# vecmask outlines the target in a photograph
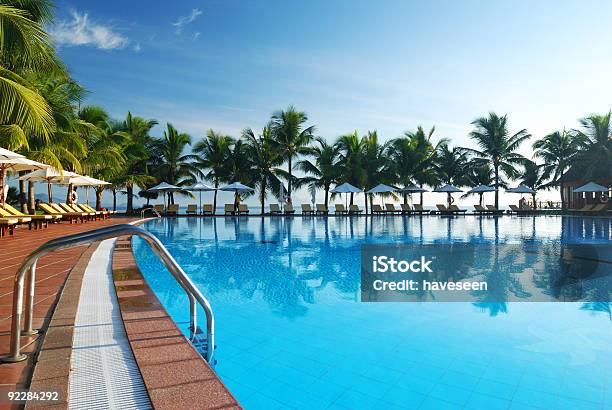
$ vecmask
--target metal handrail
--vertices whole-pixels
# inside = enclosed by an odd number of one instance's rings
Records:
[[[10,346],[10,355],[0,359],[4,362],[18,362],[24,360],[27,356],[21,353],[20,337],[22,333],[20,328],[22,312],[24,301],[24,284],[27,272],[29,272],[28,279],[24,328],[23,334],[30,335],[38,333],[33,328],[34,293],[36,264],[39,258],[52,251],[70,248],[101,240],[127,235],[135,235],[141,237],[151,248],[187,294],[190,304],[190,330],[194,336],[197,331],[196,302],[203,308],[206,316],[206,359],[209,363],[214,364],[214,316],[210,304],[157,237],[141,228],[128,224],[121,224],[55,239],[44,244],[28,255],[15,275]]]
[[[147,210],[150,210],[156,214],[157,218],[161,218],[161,214],[154,208],[153,207],[149,208],[144,208],[142,209],[140,214],[141,218],[144,218],[144,215]]]

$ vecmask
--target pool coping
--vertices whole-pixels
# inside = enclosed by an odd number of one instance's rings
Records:
[[[136,263],[131,244],[131,235],[117,238],[113,252],[112,261],[113,278],[126,333],[142,377],[154,408],[184,408],[184,403],[180,398],[189,399],[192,406],[203,409],[232,408],[238,409],[242,408],[236,399],[214,371],[183,334],[144,279]]]

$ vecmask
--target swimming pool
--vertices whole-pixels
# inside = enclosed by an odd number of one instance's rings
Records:
[[[212,304],[216,321],[216,371],[246,409],[291,408],[403,408],[435,409],[612,408],[612,316],[609,303],[537,303],[496,301],[477,303],[360,303],[360,246],[364,243],[443,243],[460,242],[483,243],[606,243],[612,240],[612,219],[561,217],[380,217],[368,218],[167,218],[146,223],[143,227],[158,236]],[[185,332],[188,320],[187,297],[141,240],[135,238],[134,253],[145,278],[174,319]]]

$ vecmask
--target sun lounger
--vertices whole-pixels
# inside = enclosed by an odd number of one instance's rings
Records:
[[[504,212],[504,210],[496,208],[494,205],[486,205],[486,209],[493,214],[503,214]]]
[[[238,215],[243,215],[249,214],[248,204],[239,204],[238,209]]]
[[[428,213],[429,211],[424,209],[422,205],[420,204],[415,204],[414,203],[412,212],[415,213],[419,214]]]
[[[436,208],[438,209],[438,213],[441,214],[450,214],[452,213],[445,205],[441,204],[436,204]]]
[[[225,204],[224,209],[224,210],[225,215],[234,215],[235,213],[235,209],[234,204]]]
[[[303,204],[301,205],[302,215],[313,215],[314,213],[313,209],[312,209],[310,204]]]
[[[186,213],[188,215],[196,215],[198,209],[197,204],[190,204],[187,206]]]
[[[401,214],[406,215],[407,215],[411,214],[412,210],[409,204],[406,204],[402,203],[401,205],[400,203],[401,213]]]
[[[155,204],[154,206],[153,204],[153,209],[159,213],[160,214],[164,214],[165,212],[165,205],[161,204]]]
[[[82,224],[88,216],[85,212],[67,212],[60,208],[58,209],[52,205],[56,204],[46,204],[41,202],[38,206],[42,211],[48,215],[60,215],[68,220],[72,223],[80,220]]]
[[[291,215],[295,214],[295,211],[292,205],[293,204],[286,204],[284,208],[284,211],[285,215]]]
[[[68,206],[67,204],[61,203],[54,203],[49,205],[51,205],[51,206],[61,213],[62,211],[69,214],[70,213],[77,215],[78,215],[83,218],[82,222],[86,220],[90,220],[92,216],[90,212],[78,211],[76,211]],[[95,213],[94,216],[95,218]]]
[[[167,209],[166,212],[167,215],[172,215],[177,216],[179,211],[180,205],[178,204],[170,204]]]
[[[373,215],[378,214],[380,214],[379,215],[384,213],[384,211],[380,205],[376,204],[375,203],[372,207],[371,211]]]
[[[475,213],[482,214],[487,214],[491,213],[491,211],[478,204],[474,204],[473,206],[475,210]]]
[[[348,211],[349,215],[361,214],[363,212],[359,207],[358,205],[354,204],[353,205],[349,205],[349,209]]]
[[[205,215],[212,215],[213,213],[213,205],[211,204],[204,204],[202,207],[202,214]]]
[[[348,212],[345,208],[344,204],[335,204],[335,212],[333,212],[337,215],[347,215],[348,213]]]
[[[274,203],[272,204],[270,204],[270,215],[279,215],[281,214],[281,210],[279,205]]]
[[[74,212],[84,212],[86,213],[89,220],[96,220],[97,215],[95,211],[94,212],[88,211],[84,211],[74,204],[71,204],[61,203],[60,206],[68,211],[72,210]]]
[[[326,205],[324,204],[316,204],[316,214],[319,215],[328,215],[329,211]]]
[[[29,229],[31,230],[33,226],[33,222],[31,217],[25,216],[17,216],[13,215],[4,209],[0,207],[0,217],[5,218],[16,219],[18,224],[22,225],[27,224],[28,224]]]
[[[576,212],[578,213],[590,211],[594,206],[593,204],[587,204],[582,207],[583,208],[575,209],[569,209],[568,212]]]
[[[510,213],[514,213],[524,215],[534,210],[530,209],[526,209],[520,208],[518,206],[510,204],[509,206],[510,208]]]
[[[395,214],[401,212],[401,211],[395,208],[394,204],[385,204],[385,213],[391,214]]]
[[[93,208],[87,204],[75,204],[77,207],[84,211],[95,212],[99,219],[105,219],[109,218],[111,212],[106,210],[104,210],[98,211]]]
[[[459,214],[460,213],[464,213],[468,210],[464,209],[460,209],[457,205],[451,204],[447,209],[453,213]]]
[[[592,214],[594,215],[598,214],[602,214],[606,213],[608,205],[607,203],[599,203],[601,204],[597,204],[587,212],[588,214]]]
[[[14,226],[18,223],[18,219],[16,218],[0,218],[0,238],[5,236],[5,235],[8,231],[9,235],[13,235],[14,233]]]
[[[89,213],[90,219],[95,220],[101,220],[103,216],[101,211],[97,211],[92,208],[83,207],[82,204],[71,204],[73,205],[68,204],[68,207],[76,212],[82,211],[85,212]]]
[[[0,216],[9,218],[20,217],[24,218],[28,216],[31,220],[35,228],[48,227],[48,222],[52,222],[55,218],[49,215],[28,215],[24,214],[16,209],[10,205],[5,203],[2,209],[0,206],[0,210],[4,210],[4,213],[0,211]]]

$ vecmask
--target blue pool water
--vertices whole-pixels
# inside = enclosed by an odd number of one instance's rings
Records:
[[[538,303],[493,301],[477,303],[360,303],[360,244],[365,243],[445,243],[456,242],[489,243],[609,243],[612,238],[612,219],[544,217],[382,217],[366,218],[179,218],[147,222],[143,227],[158,236],[213,305],[216,321],[216,371],[246,409],[292,408],[525,409],[612,409],[612,315],[609,303]],[[144,276],[174,319],[185,332],[188,320],[188,299],[142,241],[135,238],[135,255]]]

